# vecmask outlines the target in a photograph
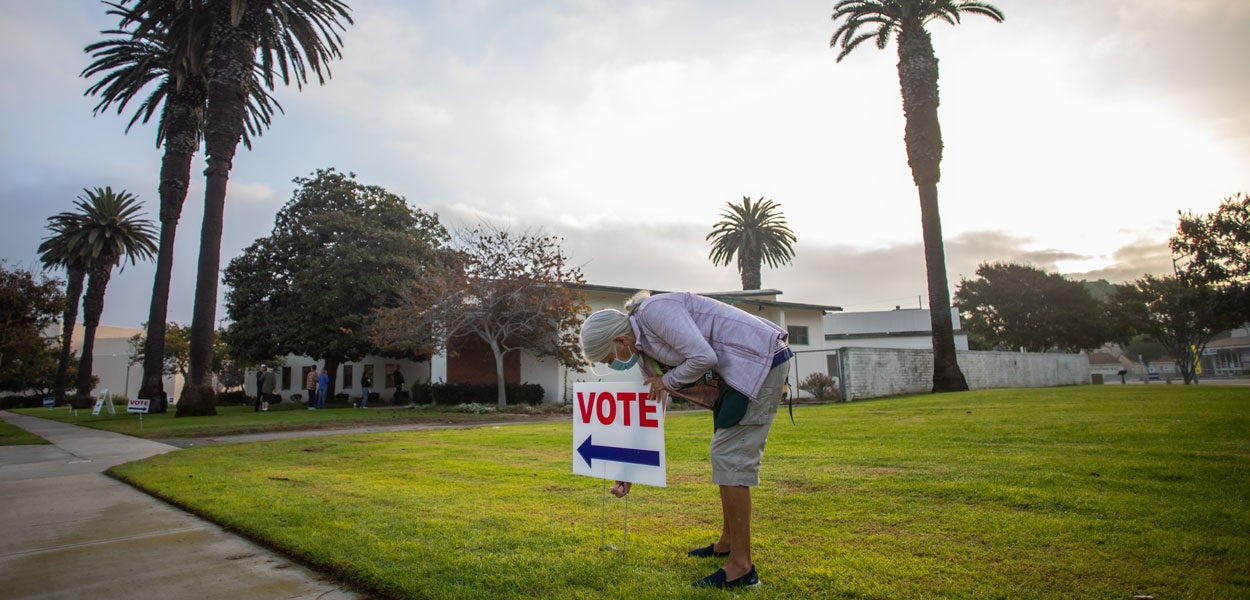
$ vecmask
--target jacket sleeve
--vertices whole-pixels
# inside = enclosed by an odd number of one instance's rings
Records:
[[[639,319],[653,337],[672,348],[683,360],[663,376],[664,386],[669,389],[678,389],[702,377],[704,372],[715,367],[718,361],[717,355],[679,299],[656,298],[648,303],[638,314]]]

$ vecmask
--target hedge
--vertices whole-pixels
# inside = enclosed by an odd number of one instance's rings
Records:
[[[483,404],[497,404],[498,385],[492,384],[457,384],[436,383],[432,384],[413,384],[410,394],[415,404],[433,404],[447,406],[476,403]],[[544,394],[543,386],[536,384],[506,384],[505,391],[507,404],[522,404],[537,405],[542,403]]]

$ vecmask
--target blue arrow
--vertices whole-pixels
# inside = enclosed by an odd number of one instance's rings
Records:
[[[659,467],[660,463],[660,455],[659,451],[596,445],[592,444],[592,436],[588,436],[586,440],[578,447],[577,451],[586,462],[588,466],[592,466],[592,460],[596,459],[617,462]]]

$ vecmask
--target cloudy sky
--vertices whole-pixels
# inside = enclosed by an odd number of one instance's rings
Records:
[[[795,264],[763,273],[764,286],[783,290],[786,301],[841,305],[849,311],[916,307],[926,295],[917,195],[906,164],[894,45],[882,52],[867,44],[839,63],[829,46],[833,0],[701,1],[349,0],[356,23],[346,32],[344,53],[327,85],[276,93],[285,110],[250,152],[240,148],[230,180],[222,264],[272,228],[274,212],[292,195],[291,179],[324,167],[356,172],[362,182],[384,186],[455,227],[479,223],[558,234],[593,284],[710,292],[741,287],[734,268],[710,266],[706,236],[726,202],[762,196],[779,202],[798,238]],[[952,290],[982,262],[1014,260],[1081,278],[1123,281],[1171,269],[1166,244],[1180,210],[1210,212],[1223,199],[1250,186],[1250,0],[998,0],[1004,24],[970,15],[961,26],[931,25],[941,70],[941,117],[945,144],[940,200]],[[9,2],[0,29],[0,259],[33,269],[47,216],[69,208],[83,188],[109,185],[136,193],[156,216],[159,157],[151,125],[122,134],[129,116],[93,115],[79,72],[90,62],[81,49],[114,24],[100,3],[86,0]],[[178,236],[170,320],[189,322],[203,193],[199,159]],[[145,320],[154,266],[140,263],[113,277],[103,322],[131,326]]]

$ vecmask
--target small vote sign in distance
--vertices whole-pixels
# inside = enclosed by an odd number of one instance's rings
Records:
[[[598,383],[574,383],[573,474],[662,487],[666,487],[666,465],[664,439],[664,409],[661,401],[648,399],[648,388],[640,383],[600,382]]]

